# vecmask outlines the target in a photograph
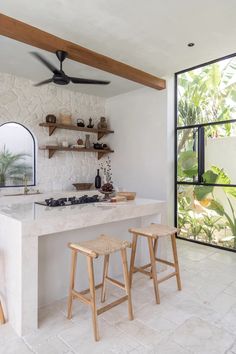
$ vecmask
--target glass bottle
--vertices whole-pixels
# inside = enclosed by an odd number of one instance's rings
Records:
[[[99,169],[97,169],[97,174],[95,178],[95,188],[100,189],[101,187],[101,178],[99,174]]]

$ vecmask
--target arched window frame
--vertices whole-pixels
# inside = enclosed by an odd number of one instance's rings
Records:
[[[33,183],[31,184],[26,184],[30,187],[36,186],[36,140],[33,134],[26,126],[21,123],[14,121],[8,121],[1,124],[0,123],[0,128],[5,125],[10,124],[16,124],[22,127],[26,130],[28,131],[28,132],[31,136],[33,143],[33,165],[32,163],[33,171]],[[4,186],[1,186],[1,188],[17,188],[24,187],[24,184],[20,185]]]

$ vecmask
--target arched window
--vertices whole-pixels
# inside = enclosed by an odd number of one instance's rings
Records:
[[[8,122],[0,125],[0,188],[5,187],[17,187],[25,185],[26,182],[28,186],[35,186],[35,140],[31,132],[27,128],[22,125],[18,123],[12,122]]]

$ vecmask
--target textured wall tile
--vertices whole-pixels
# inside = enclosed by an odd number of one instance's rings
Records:
[[[14,121],[23,124],[32,132],[35,137],[37,146],[48,144],[60,143],[64,140],[75,144],[78,138],[85,139],[85,134],[73,131],[62,130],[58,130],[49,138],[47,128],[39,127],[39,123],[45,121],[45,116],[49,113],[55,114],[58,118],[60,112],[71,112],[74,123],[77,118],[83,118],[88,125],[88,120],[91,116],[96,125],[100,117],[105,115],[105,99],[72,91],[51,85],[46,85],[38,88],[34,87],[31,81],[8,74],[0,73],[0,124],[10,121]],[[37,187],[43,191],[72,189],[72,183],[77,182],[93,182],[95,177],[98,161],[95,153],[86,153],[58,152],[49,161],[47,151],[41,151],[37,149],[36,153],[37,157]],[[90,134],[91,143],[96,141],[97,137],[95,134]]]

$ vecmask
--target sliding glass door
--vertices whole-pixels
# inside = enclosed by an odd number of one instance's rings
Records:
[[[176,74],[176,133],[175,152],[176,156],[175,173],[175,210],[176,224],[180,231],[179,237],[186,239],[236,251],[236,59],[234,55],[188,70]]]

